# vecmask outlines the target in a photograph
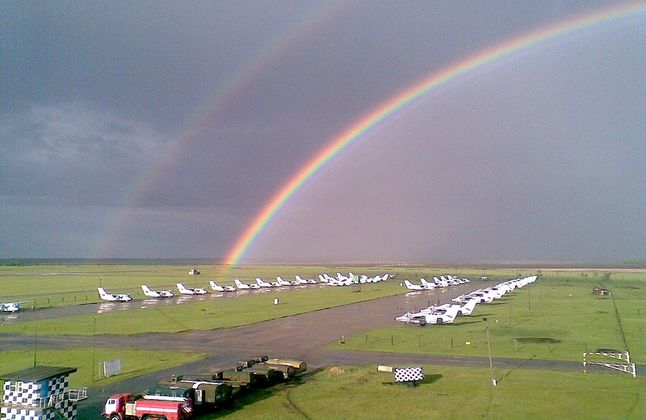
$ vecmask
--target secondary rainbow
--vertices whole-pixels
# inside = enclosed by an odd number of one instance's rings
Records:
[[[303,185],[337,155],[368,131],[422,96],[451,81],[495,61],[549,40],[598,24],[615,20],[646,11],[646,3],[633,3],[604,8],[590,13],[563,20],[481,51],[433,74],[392,97],[369,112],[332,140],[317,154],[295,173],[289,181],[281,187],[265,205],[244,231],[229,252],[224,262],[228,265],[236,265],[251,246],[254,241],[276,214]]]
[[[143,171],[126,192],[123,205],[107,225],[101,239],[90,253],[90,257],[99,257],[108,256],[119,235],[119,229],[125,229],[128,219],[136,210],[136,203],[147,192],[155,188],[164,173],[168,172],[179,155],[189,148],[203,128],[214,121],[235,97],[259,77],[267,67],[302,43],[312,34],[317,32],[329,21],[352,7],[339,0],[335,0],[312,7],[307,13],[291,22],[271,37],[234,72],[217,87],[188,118],[180,134],[170,142],[166,148],[147,170]]]

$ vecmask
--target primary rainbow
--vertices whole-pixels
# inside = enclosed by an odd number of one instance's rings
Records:
[[[633,3],[604,8],[591,13],[567,19],[529,33],[490,48],[483,50],[433,74],[383,102],[329,142],[325,147],[294,174],[292,178],[277,191],[247,227],[228,254],[224,263],[228,265],[236,265],[258,236],[277,213],[298,190],[303,186],[305,182],[319,171],[333,158],[368,131],[388,117],[396,113],[415,100],[448,82],[504,57],[554,38],[597,24],[618,19],[646,11],[646,3]]]

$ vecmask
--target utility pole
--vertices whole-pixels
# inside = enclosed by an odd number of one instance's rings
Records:
[[[95,372],[96,364],[96,314],[94,314],[93,323],[93,348],[92,369],[92,382],[94,383],[96,376]]]
[[[37,363],[37,359],[38,341],[38,325],[39,324],[35,323],[35,328],[34,347],[34,352],[33,367],[36,367]]]
[[[483,318],[486,324],[486,333],[488,349],[489,360],[491,376],[491,380],[492,384],[494,387],[497,385],[497,381],[494,376],[493,367],[492,357],[491,346],[489,328],[489,324],[487,320],[487,318]]]

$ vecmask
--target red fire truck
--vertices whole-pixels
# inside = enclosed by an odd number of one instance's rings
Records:
[[[191,419],[193,412],[191,403],[188,399],[179,397],[145,396],[135,396],[129,393],[122,393],[111,396],[106,402],[102,416],[112,420],[137,420],[152,419],[178,420]]]

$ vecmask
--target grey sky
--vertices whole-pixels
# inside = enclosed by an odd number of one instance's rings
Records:
[[[0,7],[0,43],[0,257],[168,257],[223,258],[261,208],[285,182],[327,142],[375,106],[424,77],[478,51],[545,25],[611,4],[587,1],[312,2],[255,0],[230,2],[4,2]],[[478,70],[433,92],[356,142],[301,189],[269,225],[245,255],[245,261],[300,262],[339,261],[473,261],[496,260],[610,262],[646,257],[646,19],[642,13],[563,36]],[[205,106],[270,45],[276,49],[214,114],[204,114]],[[177,143],[200,115],[203,121],[185,146]]]

